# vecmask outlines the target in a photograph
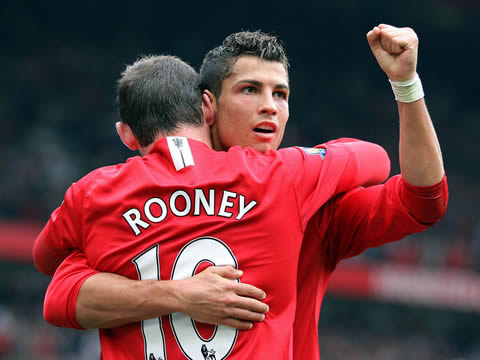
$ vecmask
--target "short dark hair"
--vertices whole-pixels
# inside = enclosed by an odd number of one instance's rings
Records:
[[[208,52],[203,61],[200,71],[200,86],[202,91],[206,89],[210,90],[217,98],[220,97],[223,80],[231,75],[233,67],[240,56],[249,55],[253,55],[265,60],[281,62],[288,74],[289,63],[282,43],[275,36],[264,33],[260,31],[242,31],[228,36],[221,45]]]
[[[201,92],[199,88],[199,75],[192,67],[177,57],[166,55],[157,56],[149,55],[141,57],[131,65],[127,66],[118,82],[117,95],[120,117],[123,122],[129,125],[141,146],[146,146],[152,143],[159,134],[168,135],[182,124],[201,125],[203,120]]]

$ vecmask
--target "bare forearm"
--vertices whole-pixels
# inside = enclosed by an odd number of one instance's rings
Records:
[[[240,283],[235,280],[242,276],[241,272],[230,266],[211,266],[193,277],[183,280],[170,280],[166,281],[148,280],[132,280],[116,274],[106,273],[98,273],[85,280],[80,289],[76,304],[76,321],[85,328],[112,328],[143,320],[154,318],[176,312],[183,312],[194,320],[206,323],[225,325],[245,330],[250,329],[254,322],[263,321],[268,310],[268,306],[261,301],[267,296],[263,291],[251,285]]]
[[[380,24],[367,33],[367,37],[370,47],[380,66],[391,81],[393,91],[397,100],[400,120],[400,135],[399,152],[401,173],[406,182],[415,186],[429,186],[439,183],[444,175],[443,161],[438,140],[423,97],[423,88],[416,72],[418,53],[418,38],[413,29],[407,27],[401,28],[385,24]]]
[[[402,175],[409,184],[416,186],[429,186],[440,182],[444,174],[443,162],[439,142],[427,109],[424,100],[422,99],[415,102],[409,103],[404,103],[398,102],[398,107],[400,119],[400,141],[399,146],[400,166]]]
[[[144,280],[140,281],[132,280],[116,274],[106,273],[98,273],[85,281],[80,290],[76,306],[77,321],[86,328],[111,328],[121,326],[129,323],[165,315],[180,310],[178,302],[173,293],[173,286],[171,281]]]

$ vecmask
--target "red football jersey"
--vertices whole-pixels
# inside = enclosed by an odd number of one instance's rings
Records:
[[[424,230],[438,221],[445,213],[448,200],[448,193],[446,177],[438,184],[428,187],[414,187],[408,184],[399,175],[389,179],[385,184],[366,188],[358,188],[337,196],[326,203],[311,220],[307,227],[302,245],[298,266],[297,305],[294,326],[293,359],[320,359],[319,350],[318,326],[321,304],[331,275],[340,260],[358,255],[367,249],[401,239],[407,235]]]
[[[44,232],[46,244],[50,249],[79,250],[85,253],[91,266],[98,271],[114,272],[132,279],[183,279],[193,275],[201,264],[232,265],[245,271],[241,280],[265,290],[270,310],[263,322],[256,324],[252,330],[242,332],[225,326],[209,326],[194,323],[185,314],[177,313],[114,329],[100,330],[102,359],[204,359],[209,357],[219,359],[263,359],[267,356],[282,359],[292,359],[292,328],[295,311],[297,264],[303,234],[308,220],[330,198],[355,186],[381,182],[388,175],[389,163],[384,150],[373,144],[346,141],[332,142],[316,148],[290,148],[260,154],[250,149],[232,148],[227,152],[215,152],[201,142],[179,137],[168,137],[158,141],[148,156],[131,158],[124,164],[97,169],[68,188],[63,203],[52,215]],[[55,299],[55,291],[49,291],[47,295]],[[47,259],[34,259],[38,264]]]

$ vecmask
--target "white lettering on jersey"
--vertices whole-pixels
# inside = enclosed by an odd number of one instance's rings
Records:
[[[158,223],[164,220],[167,214],[167,208],[165,202],[161,199],[156,197],[150,199],[145,203],[144,208],[145,215],[149,221],[154,223]],[[154,204],[158,204],[160,207],[162,212],[160,216],[156,217],[152,215],[151,210],[151,206]]]
[[[174,192],[170,198],[170,207],[174,215],[181,217],[185,216],[190,212],[191,208],[191,201],[189,196],[185,191],[179,190]],[[185,209],[181,211],[176,208],[176,200],[178,196],[180,196],[184,198],[186,204]]]
[[[229,208],[233,207],[234,203],[227,200],[230,198],[236,198],[237,194],[229,191],[224,191],[221,203],[219,212],[218,213],[219,216],[222,216],[230,218],[232,215],[232,213],[226,211],[227,206]]]
[[[240,194],[239,197],[239,212],[237,216],[236,217],[237,220],[241,220],[245,214],[249,212],[258,202],[254,201],[254,200],[248,203],[246,207],[245,204],[245,198],[244,196]]]
[[[167,137],[167,142],[170,152],[172,160],[177,171],[178,171],[188,166],[193,166],[194,162],[192,154],[187,138],[183,137]]]
[[[200,216],[204,213],[208,216],[218,216],[228,218],[233,218],[239,221],[254,208],[259,202],[253,200],[247,203],[245,196],[232,191],[224,190],[219,194],[220,190],[208,189],[208,197],[202,189],[194,189],[194,194],[193,199],[185,190],[177,190],[172,193],[168,199],[163,199],[159,197],[153,197],[146,200],[143,207],[143,212],[139,209],[135,208],[131,208],[122,214],[123,217],[136,236],[146,229],[153,223],[161,223],[170,214],[177,217],[194,216]],[[220,204],[215,209],[215,198],[221,196]],[[181,202],[179,198],[184,198]]]
[[[124,217],[131,228],[134,231],[135,235],[139,235],[141,232],[138,227],[139,226],[143,227],[145,229],[149,227],[151,225],[141,219],[141,214],[139,210],[135,208],[132,208],[125,212],[122,216]],[[134,218],[131,218],[133,214]]]
[[[195,189],[195,207],[194,214],[192,214],[196,216],[200,215],[200,205],[202,205],[205,212],[208,216],[212,216],[215,215],[214,211],[215,197],[215,193],[214,189],[209,189],[209,198],[208,202],[203,191],[203,189]]]

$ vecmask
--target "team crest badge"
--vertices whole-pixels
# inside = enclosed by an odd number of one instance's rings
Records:
[[[324,148],[314,148],[304,147],[300,147],[306,154],[311,155],[320,155],[321,158],[324,159],[326,155],[326,149]]]

